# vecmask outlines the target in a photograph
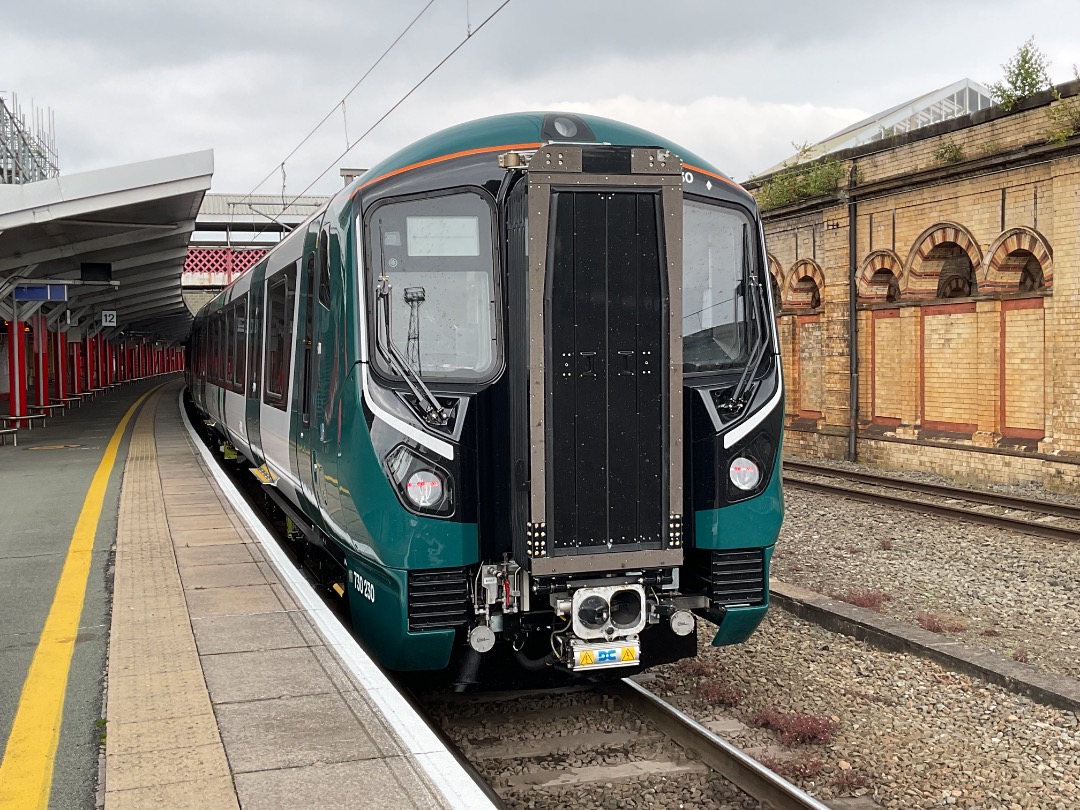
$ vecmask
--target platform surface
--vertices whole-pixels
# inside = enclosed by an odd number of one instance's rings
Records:
[[[48,792],[50,808],[159,808],[403,808],[481,807],[488,803],[444,751],[437,751],[407,712],[394,714],[401,705],[368,668],[355,666],[359,648],[338,636],[327,641],[325,614],[295,586],[296,572],[281,569],[280,551],[269,550],[220,485],[184,426],[178,402],[179,379],[162,384],[136,383],[64,417],[73,432],[81,419],[88,426],[80,436],[105,436],[139,395],[148,394],[132,417],[107,486],[91,555],[90,587],[80,623],[75,659],[65,691],[67,705]],[[9,739],[16,712],[26,712],[28,674],[49,608],[47,597],[31,609],[16,609],[37,591],[59,591],[59,549],[37,559],[0,545],[0,571],[14,582],[25,578],[27,568],[49,569],[39,576],[53,584],[0,589],[2,616],[20,616],[16,623],[4,619],[0,637],[0,739]],[[54,506],[56,517],[33,513],[38,523],[52,521],[57,549],[71,540],[78,505]],[[94,457],[63,481],[74,503],[86,494]],[[53,493],[65,464],[41,464],[37,486]],[[18,807],[26,796],[0,786],[0,810]],[[26,755],[12,765],[8,750],[1,766],[7,774],[25,774]],[[22,553],[45,545],[21,530]],[[115,537],[111,601],[107,566]],[[94,422],[94,412],[112,402],[117,406]],[[0,465],[0,487],[12,485]],[[3,514],[22,521],[21,510],[8,510]],[[33,482],[15,494],[28,498]]]

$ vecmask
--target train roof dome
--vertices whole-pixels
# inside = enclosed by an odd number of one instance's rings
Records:
[[[606,143],[621,146],[654,146],[669,149],[686,164],[726,177],[710,163],[688,150],[659,135],[635,126],[598,116],[550,111],[533,111],[498,115],[458,124],[427,136],[398,151],[364,173],[358,180],[362,184],[408,167],[450,155],[502,148],[532,148],[552,140],[561,140],[549,136],[544,124],[561,115],[582,122],[591,130],[594,138],[568,137],[566,141]]]

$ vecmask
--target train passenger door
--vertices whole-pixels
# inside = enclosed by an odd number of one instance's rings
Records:
[[[578,553],[623,548],[661,548],[667,531],[665,479],[668,463],[665,452],[663,403],[666,383],[663,346],[667,324],[662,280],[664,272],[658,228],[658,192],[558,191],[553,194],[554,227],[549,264],[552,378],[550,408],[551,497],[555,543]]]
[[[276,476],[291,483],[296,479],[291,473],[290,432],[290,411],[292,384],[292,359],[294,355],[294,326],[296,322],[296,285],[299,260],[266,275],[264,306],[262,397],[260,404],[260,418],[262,445],[265,460]]]
[[[313,294],[313,348],[309,402],[311,429],[311,467],[312,485],[316,503],[329,512],[331,506],[326,475],[336,478],[336,462],[331,449],[336,442],[334,411],[334,399],[337,394],[337,352],[339,347],[333,339],[334,333],[331,287],[331,232],[328,225],[324,225],[319,232],[316,255],[316,275]]]
[[[683,501],[681,287],[682,174],[679,159],[661,148],[560,145],[542,147],[532,158],[527,171],[528,189],[526,272],[516,271],[509,280],[510,324],[513,341],[525,372],[515,372],[511,360],[511,417],[529,438],[513,446],[512,537],[516,559],[527,559],[535,577],[592,571],[681,565],[681,508]]]
[[[316,266],[316,253],[314,249],[314,240],[309,240],[311,249],[306,253],[298,283],[299,293],[295,363],[296,367],[292,414],[292,436],[293,466],[297,473],[305,500],[317,512],[312,472],[312,447],[313,433],[311,415],[311,392],[314,361],[314,317]]]
[[[265,456],[262,445],[260,422],[262,395],[262,357],[263,335],[264,271],[260,265],[256,265],[251,271],[252,276],[250,280],[247,330],[248,340],[247,377],[245,391],[245,405],[247,424],[247,435],[253,462],[257,465],[263,463]]]

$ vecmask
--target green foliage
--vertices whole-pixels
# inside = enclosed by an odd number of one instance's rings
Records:
[[[1074,97],[1066,99],[1055,89],[1053,94],[1057,103],[1048,108],[1047,115],[1050,123],[1050,127],[1047,133],[1047,142],[1059,144],[1064,143],[1066,139],[1080,132],[1080,97]],[[1080,72],[1074,64],[1073,69],[1075,79],[1080,80]]]
[[[1020,46],[1014,57],[1002,66],[1005,72],[1003,80],[989,86],[990,94],[994,101],[1006,111],[1010,110],[1016,103],[1037,93],[1051,88],[1052,84],[1048,72],[1050,61],[1036,46],[1033,37]]]
[[[845,163],[826,157],[816,161],[803,163],[808,156],[809,150],[808,144],[796,145],[797,151],[795,158],[781,171],[761,184],[758,190],[757,199],[760,208],[764,211],[784,206],[800,200],[832,193],[841,189],[847,173]]]
[[[964,151],[961,145],[949,139],[943,142],[933,153],[933,159],[935,163],[947,165],[959,163],[964,159]]]

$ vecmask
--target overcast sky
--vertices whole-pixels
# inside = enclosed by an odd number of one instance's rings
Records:
[[[418,137],[471,118],[517,110],[552,109],[596,113],[645,127],[681,143],[740,181],[792,155],[792,143],[814,142],[862,118],[967,76],[987,84],[1002,77],[1002,65],[1030,35],[1049,58],[1054,82],[1069,80],[1080,53],[1076,0],[972,0],[908,0],[898,3],[695,0],[512,0],[419,89],[342,160],[336,158],[460,42],[504,0],[435,0],[419,21],[323,127],[285,165],[285,194],[296,196],[328,168],[311,193],[337,189],[339,166],[369,166]],[[15,91],[25,114],[33,104],[53,110],[62,174],[211,148],[215,154],[214,192],[248,193],[270,173],[259,193],[282,193],[281,163],[425,6],[428,0],[191,0],[165,3],[160,0],[43,1],[4,4],[0,61],[0,91]]]

